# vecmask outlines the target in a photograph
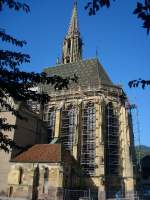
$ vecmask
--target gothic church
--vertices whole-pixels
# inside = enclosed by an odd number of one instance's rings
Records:
[[[81,38],[78,24],[77,5],[75,1],[73,9],[71,20],[68,31],[63,43],[61,63],[57,63],[55,67],[49,67],[43,70],[48,74],[53,75],[59,75],[63,77],[71,77],[75,74],[78,78],[77,83],[71,83],[69,89],[65,89],[60,91],[55,91],[52,86],[46,85],[40,86],[40,90],[48,93],[51,97],[50,102],[44,106],[42,113],[42,118],[46,125],[47,135],[47,139],[43,143],[37,142],[30,148],[26,151],[18,154],[11,158],[11,166],[8,176],[9,196],[20,197],[27,199],[46,199],[53,200],[57,199],[64,200],[77,200],[86,197],[89,199],[102,200],[111,198],[115,198],[118,193],[123,197],[129,197],[134,193],[135,187],[134,160],[134,143],[132,127],[132,119],[130,111],[127,106],[127,98],[122,88],[112,83],[112,82],[97,58],[82,60],[82,47],[83,43]]]

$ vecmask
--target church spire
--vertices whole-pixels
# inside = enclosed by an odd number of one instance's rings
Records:
[[[75,32],[79,32],[78,22],[77,11],[77,1],[74,1],[74,6],[71,19],[68,31],[68,36],[75,33]]]
[[[78,23],[77,6],[77,1],[75,0],[74,3],[73,12],[72,10],[72,15],[69,27],[68,32],[65,38],[63,43],[62,58],[62,63],[66,64],[67,63],[77,62],[78,61],[82,59],[82,39],[80,37],[80,33]]]

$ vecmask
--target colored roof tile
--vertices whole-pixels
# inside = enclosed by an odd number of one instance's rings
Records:
[[[60,64],[56,66],[52,67],[45,68],[44,71],[45,72],[48,74],[53,75],[58,75],[65,78],[66,77],[73,77],[74,75],[75,74],[78,78],[78,82],[77,84],[75,83],[69,85],[69,88],[78,88],[79,86],[84,89],[89,87],[93,88],[92,87],[96,88],[100,86],[100,84],[108,85],[113,86],[113,84],[109,77],[102,66],[98,60],[99,59],[91,59],[87,60],[82,60],[78,62],[74,63]],[[55,87],[53,87],[46,85],[45,84],[44,90],[47,91],[47,90],[50,91]]]
[[[33,146],[26,151],[20,154],[10,161],[13,162],[19,162],[32,163],[36,162],[40,163],[54,163],[61,162],[62,157],[61,154],[61,144],[37,144]]]

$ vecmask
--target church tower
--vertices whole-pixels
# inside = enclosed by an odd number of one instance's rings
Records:
[[[71,21],[69,27],[68,32],[65,38],[63,43],[62,56],[62,63],[64,64],[68,63],[72,63],[77,62],[82,59],[82,40],[80,36],[79,26],[78,25],[77,8],[77,1],[74,1],[74,5],[72,14]]]

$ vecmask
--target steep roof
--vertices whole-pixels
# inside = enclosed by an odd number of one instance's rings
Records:
[[[26,151],[20,154],[10,161],[12,162],[16,162],[31,163],[37,162],[38,163],[54,163],[61,162],[62,156],[61,148],[61,144],[37,144],[33,146]]]
[[[81,86],[79,87],[84,88],[93,87],[97,87],[101,84],[109,85],[113,85],[113,84],[109,77],[102,66],[99,62],[98,59],[90,59],[82,61],[81,61],[74,63],[60,64],[56,66],[52,67],[45,68],[44,71],[45,72],[48,74],[53,75],[59,75],[63,77],[73,77],[74,75],[75,74],[78,78],[78,84],[74,84],[69,87],[74,88]]]

